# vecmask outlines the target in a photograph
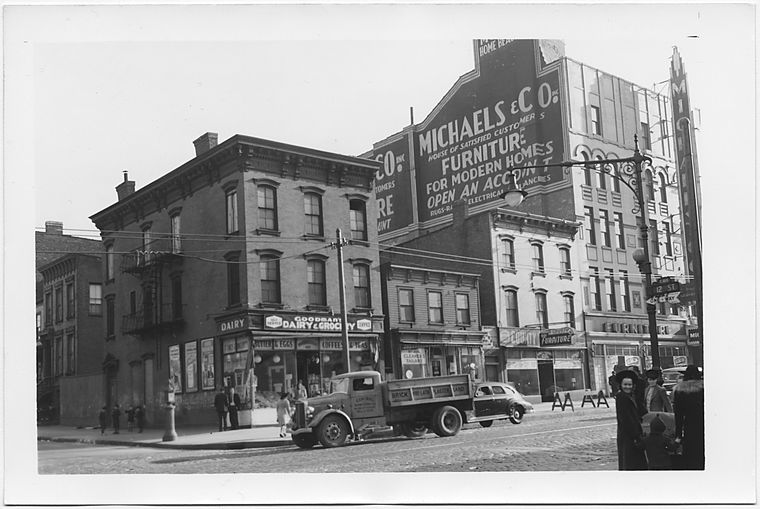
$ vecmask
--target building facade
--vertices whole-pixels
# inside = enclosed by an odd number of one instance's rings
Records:
[[[149,420],[158,416],[168,390],[173,390],[177,408],[177,423],[214,422],[213,399],[218,387],[234,388],[242,400],[241,425],[247,425],[254,405],[268,405],[302,381],[311,395],[320,392],[331,374],[347,370],[341,337],[338,269],[345,273],[351,369],[382,368],[381,342],[383,330],[378,255],[375,247],[377,220],[371,183],[378,166],[376,162],[237,135],[218,145],[215,133],[208,133],[195,140],[196,157],[136,192],[127,177],[117,188],[120,201],[91,217],[101,232],[106,252],[104,296],[106,304],[106,374],[109,399],[123,403],[145,403]],[[345,264],[339,269],[334,245],[338,228],[351,243],[342,247]]]

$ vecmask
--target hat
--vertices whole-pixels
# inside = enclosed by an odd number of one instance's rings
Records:
[[[650,369],[646,371],[646,378],[649,379],[658,379],[661,375],[661,371],[657,369]]]
[[[683,380],[702,380],[702,374],[700,370],[694,365],[688,365],[684,372]]]
[[[660,418],[661,417],[657,416],[650,422],[650,431],[652,432],[661,433],[665,431],[666,427],[664,423]]]
[[[618,372],[615,376],[618,383],[622,383],[622,379],[629,378],[633,381],[634,385],[638,382],[638,377],[637,373],[630,369],[626,369]]]

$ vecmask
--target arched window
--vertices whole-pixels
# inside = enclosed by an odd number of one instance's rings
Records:
[[[621,191],[620,186],[620,179],[619,181],[620,176],[617,164],[612,164],[608,166],[613,177],[611,177],[613,189],[613,191],[618,193]]]
[[[590,165],[586,164],[583,168],[584,174],[584,182],[588,187],[592,186],[592,174],[593,170],[592,170]],[[584,161],[588,161],[589,157],[585,152],[581,152],[581,156],[582,156]]]
[[[644,182],[643,181],[644,187],[644,199],[648,201],[654,201],[655,197],[654,191],[653,174],[648,168],[645,173]]]
[[[597,166],[597,185],[599,189],[607,189],[607,176],[604,170],[604,165],[600,163]],[[597,156],[597,161],[601,161],[603,157]]]
[[[667,178],[664,173],[660,173],[659,178],[660,190],[659,188],[660,196],[660,201],[667,204]]]

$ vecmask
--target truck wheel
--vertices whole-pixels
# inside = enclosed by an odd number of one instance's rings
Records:
[[[484,421],[480,421],[479,423],[482,427],[486,428],[491,426],[493,422],[492,420],[488,420]]]
[[[509,411],[509,420],[514,424],[521,424],[524,413],[523,410],[520,406],[514,405],[516,406],[511,407]]]
[[[328,415],[321,423],[318,430],[318,438],[323,447],[327,448],[340,446],[345,443],[348,432],[348,427],[344,419],[337,415]]]
[[[462,426],[462,419],[461,415],[457,409],[451,406],[443,406],[434,412],[432,426],[435,433],[440,436],[443,437],[456,435]]]
[[[292,435],[293,442],[300,448],[305,449],[310,449],[317,443],[315,438],[312,434],[302,433],[304,434]]]
[[[424,436],[427,432],[427,425],[423,423],[402,423],[399,428],[400,432],[404,435],[411,438],[418,438]]]

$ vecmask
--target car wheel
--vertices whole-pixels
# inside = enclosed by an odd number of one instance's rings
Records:
[[[510,408],[509,415],[509,420],[514,424],[520,424],[522,421],[524,413],[523,409],[519,406],[514,406]]]
[[[293,441],[299,448],[306,449],[310,449],[316,444],[316,440],[313,434],[307,433],[301,433],[303,434],[293,435],[292,437]]]
[[[432,427],[435,433],[440,436],[443,437],[456,435],[461,428],[462,424],[462,417],[458,410],[451,406],[444,406],[435,411],[433,418],[433,423]]]
[[[344,419],[337,415],[329,415],[320,423],[318,434],[318,438],[323,447],[327,448],[336,447],[344,444],[348,433],[348,427]]]
[[[490,427],[493,423],[493,421],[491,420],[487,420],[485,421],[481,421],[479,422],[480,426],[484,427],[485,428]]]
[[[400,432],[405,436],[412,438],[418,438],[424,436],[427,432],[427,425],[423,423],[402,423],[399,428]]]

